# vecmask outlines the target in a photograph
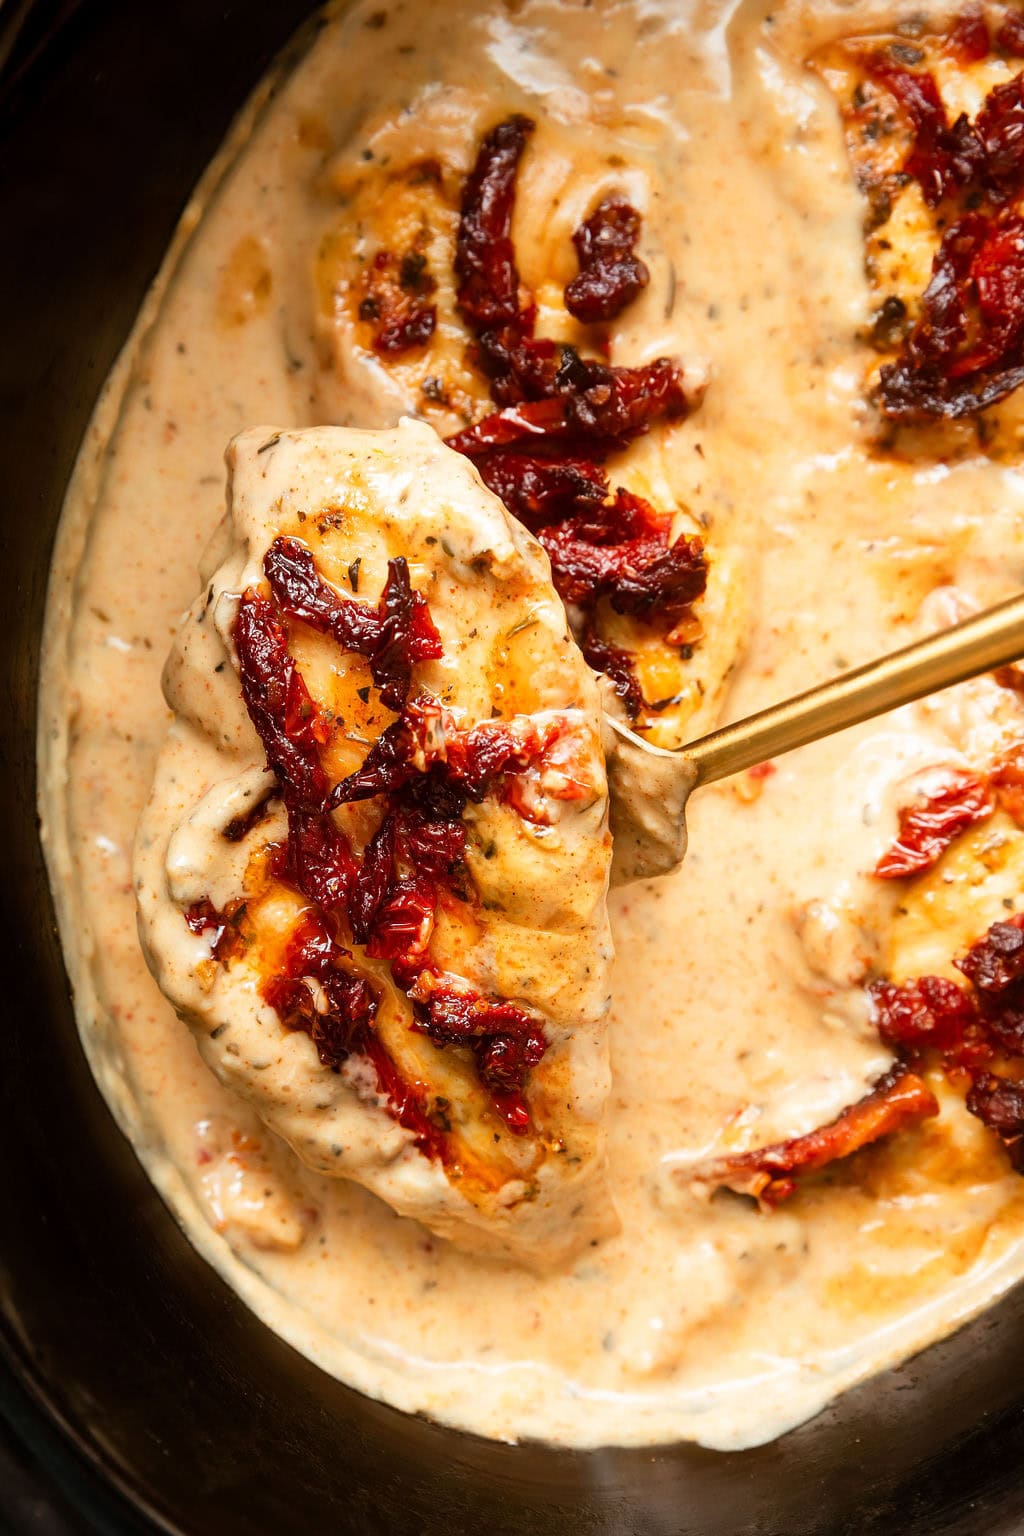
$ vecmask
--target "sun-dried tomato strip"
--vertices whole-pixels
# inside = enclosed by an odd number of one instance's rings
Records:
[[[400,557],[389,561],[388,576],[380,601],[381,632],[379,645],[370,659],[371,674],[385,704],[396,711],[401,710],[407,700],[413,666],[425,660],[440,658],[443,648],[423,595],[412,591],[406,559]]]
[[[999,998],[1002,1006],[1008,993],[1024,978],[1024,917],[1019,916],[992,925],[983,938],[973,945],[964,957],[955,963],[977,991],[989,999]]]
[[[422,974],[416,987],[415,1028],[440,1046],[461,1045],[471,1048],[481,1079],[491,1092],[496,1107],[511,1131],[521,1135],[530,1128],[530,1115],[522,1093],[527,1074],[541,1061],[549,1045],[538,1020],[516,1004],[488,998]]]
[[[580,272],[565,288],[565,305],[573,316],[584,323],[606,322],[618,316],[647,286],[650,275],[646,264],[635,255],[641,232],[641,215],[624,198],[611,196],[604,199],[573,235]]]
[[[1014,79],[997,86],[989,93],[975,121],[974,127],[979,144],[979,161],[975,179],[995,202],[1005,202],[1017,195],[1024,184],[1024,75],[1018,74]]]
[[[933,1049],[946,1053],[959,1053],[967,1046],[972,1054],[978,1051],[988,1060],[988,1047],[981,1032],[980,1020],[975,1000],[960,984],[943,977],[926,976],[900,985],[883,981],[874,982],[869,990],[875,1009],[877,1027],[883,1042],[895,1051],[915,1053]]]
[[[552,393],[549,397],[514,403],[447,439],[450,446],[476,460],[493,448],[537,440],[562,442],[569,454],[591,446],[604,455],[624,446],[660,421],[684,418],[694,403],[681,369],[667,356],[632,368],[614,368],[599,362],[583,359],[566,347]]]
[[[565,602],[592,608],[601,598],[607,598],[615,611],[645,619],[655,612],[671,623],[704,593],[707,579],[707,562],[700,539],[681,537],[669,547],[663,535],[650,534],[616,543],[595,543],[586,538],[587,523],[571,519],[537,533],[551,560],[553,579]]]
[[[288,806],[288,836],[275,861],[275,873],[326,911],[333,911],[349,902],[357,866],[348,840],[329,812],[303,810]]]
[[[513,115],[496,126],[482,141],[474,167],[464,185],[454,266],[459,285],[456,302],[467,321],[476,331],[517,322],[520,317],[520,281],[511,234],[518,167],[527,142],[535,129],[535,122],[522,115]]]
[[[969,1111],[998,1136],[1005,1148],[1012,1167],[1019,1173],[1024,1173],[1024,1084],[1003,1077],[994,1073],[983,1073],[976,1077],[967,1093],[966,1104]]]
[[[1014,214],[995,218],[970,212],[947,229],[933,263],[932,276],[922,300],[922,315],[896,360],[880,369],[880,399],[884,412],[894,420],[908,422],[967,417],[998,402],[1024,382],[1024,219]]]
[[[877,863],[874,870],[875,877],[886,879],[901,878],[919,873],[933,866],[961,833],[993,813],[995,802],[986,781],[975,774],[959,771],[937,791],[900,810],[898,838]]]
[[[311,551],[298,539],[279,537],[269,546],[263,567],[276,601],[287,614],[333,636],[343,648],[368,658],[374,681],[386,706],[400,712],[408,695],[413,667],[419,662],[440,657],[443,649],[424,597],[411,589],[407,562],[403,556],[388,561],[388,576],[377,607],[342,596],[317,572]]]
[[[628,651],[605,642],[591,630],[583,636],[581,648],[588,665],[608,678],[620,700],[630,721],[635,721],[643,709],[644,697],[635,671],[633,655]]]
[[[371,982],[353,968],[351,955],[334,941],[322,917],[312,912],[302,916],[288,942],[283,970],[268,980],[262,988],[264,999],[275,1009],[286,1028],[306,1032],[315,1044],[321,1061],[336,1072],[352,1054],[368,1058],[375,1071],[378,1089],[398,1123],[414,1133],[417,1147],[432,1159],[444,1160],[447,1148],[445,1134],[429,1117],[422,1092],[405,1080],[374,1030],[380,1002]]]
[[[241,598],[233,631],[243,698],[252,722],[266,750],[268,765],[277,775],[286,804],[320,810],[326,799],[329,784],[320,761],[319,747],[327,737],[324,723],[288,649],[287,636],[272,604],[255,589],[248,589]]]
[[[551,444],[534,449],[529,446],[492,449],[478,460],[478,470],[485,484],[499,497],[510,512],[532,529],[602,505],[608,493],[608,474],[599,462],[585,457],[568,455]]]
[[[938,1103],[923,1079],[904,1065],[896,1065],[875,1083],[871,1091],[829,1123],[807,1134],[751,1151],[712,1159],[692,1170],[689,1176],[695,1183],[710,1187],[724,1187],[752,1197],[771,1208],[795,1193],[800,1178],[847,1157],[866,1146],[938,1113]]]
[[[467,800],[481,801],[486,794],[498,791],[503,775],[519,773],[542,763],[545,753],[564,731],[562,723],[555,720],[543,729],[528,721],[483,721],[464,732],[436,700],[411,700],[401,718],[386,729],[370,749],[360,768],[338,784],[331,794],[331,804],[336,806],[385,794],[392,794],[442,766],[444,784],[449,793],[461,796],[460,813]]]
[[[270,545],[264,558],[263,567],[275,600],[286,613],[319,631],[332,634],[342,648],[367,657],[373,655],[380,641],[381,620],[378,611],[366,603],[345,598],[320,576],[316,568],[312,551],[298,539],[278,536]]]
[[[928,207],[935,207],[973,178],[979,161],[979,148],[976,136],[967,118],[963,116],[951,127],[934,77],[926,71],[908,69],[888,53],[868,54],[864,61],[867,73],[896,99],[914,130],[914,144],[903,166],[904,173],[918,180]]]

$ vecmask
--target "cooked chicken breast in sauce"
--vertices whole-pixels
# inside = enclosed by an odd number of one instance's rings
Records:
[[[467,1246],[543,1264],[563,1260],[617,1225],[604,1181],[603,1108],[608,1086],[606,1033],[611,948],[606,909],[610,841],[597,684],[571,639],[540,548],[428,427],[408,421],[391,433],[250,430],[230,446],[229,521],[215,542],[215,565],[180,632],[164,676],[174,718],[138,832],[136,866],[142,941],[161,988],[192,1026],[204,1058],[314,1170],[360,1180],[398,1211]]]

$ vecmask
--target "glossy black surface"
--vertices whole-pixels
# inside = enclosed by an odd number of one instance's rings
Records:
[[[129,326],[187,194],[246,92],[307,10],[306,0],[164,0],[82,0],[39,8],[8,59],[8,86],[0,85],[0,563],[5,585],[0,653],[0,843],[7,855],[0,893],[5,989],[0,1054],[0,1344],[30,1397],[58,1419],[78,1450],[70,1454],[43,1428],[36,1451],[81,1500],[90,1483],[86,1458],[151,1518],[111,1501],[102,1518],[123,1530],[168,1529],[194,1536],[345,1536],[476,1536],[698,1533],[958,1532],[963,1536],[1019,1531],[1024,1515],[1024,1296],[1018,1294],[954,1340],[847,1398],[819,1420],[770,1447],[730,1457],[689,1449],[580,1455],[488,1444],[398,1414],[348,1393],[262,1329],[188,1247],[110,1120],[77,1044],[35,830],[33,743],[38,644],[49,550],[65,484],[97,391]]]

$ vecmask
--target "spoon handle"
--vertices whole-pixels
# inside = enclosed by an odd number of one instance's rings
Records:
[[[714,732],[682,748],[679,753],[695,765],[698,785],[716,781],[806,744],[1013,661],[1024,655],[1024,597],[1023,593],[947,629]]]

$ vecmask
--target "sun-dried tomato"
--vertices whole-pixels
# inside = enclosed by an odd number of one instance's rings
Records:
[[[994,202],[1005,202],[1018,194],[1024,182],[1024,75],[1018,75],[1012,80],[997,86],[990,92],[975,120],[975,130],[980,146],[980,160],[976,176]]]
[[[406,558],[400,557],[388,561],[388,575],[377,607],[342,596],[317,572],[311,551],[298,539],[279,537],[272,543],[264,559],[264,570],[275,598],[284,612],[322,632],[331,633],[341,646],[368,659],[372,677],[386,706],[400,712],[408,695],[413,666],[425,660],[439,658],[443,651],[424,596],[412,590]]]
[[[444,1130],[430,1115],[423,1095],[405,1079],[378,1036],[370,1035],[367,1042],[366,1053],[375,1070],[379,1090],[385,1098],[394,1117],[402,1127],[414,1133],[416,1146],[428,1157],[443,1162],[449,1158],[449,1145]]]
[[[998,1075],[987,1073],[979,1076],[971,1085],[966,1098],[967,1109],[999,1137],[1006,1149],[1012,1165],[1017,1172],[1024,1172],[1024,1084],[1008,1080]]]
[[[423,999],[415,1004],[415,1028],[440,1046],[463,1045],[472,1049],[482,1081],[487,1085],[505,1122],[514,1133],[521,1134],[529,1129],[530,1117],[522,1094],[527,1074],[542,1060],[548,1044],[538,1019],[513,1003],[495,1000],[443,983],[432,984]]]
[[[302,915],[289,938],[282,970],[265,981],[261,990],[266,1001],[277,1011],[285,1027],[310,1034],[322,1062],[336,1071],[352,1054],[364,1054],[367,1038],[374,1026],[380,1001],[368,979],[349,968],[352,957],[333,939],[322,917],[312,911]],[[318,992],[307,985],[310,981],[318,983]]]
[[[397,813],[399,842],[409,862],[422,874],[441,879],[451,878],[465,855],[466,827],[461,819],[464,797],[431,792],[431,779],[438,783],[440,776],[426,775],[421,787],[423,791],[412,803],[402,805]],[[458,809],[453,811],[453,803],[457,803]]]
[[[1024,913],[991,926],[984,937],[971,947],[965,956],[954,962],[977,991],[990,997],[1003,995],[1024,978]]]
[[[965,7],[951,29],[945,41],[945,51],[964,64],[979,62],[987,57],[991,48],[988,26],[981,5],[973,4]]]
[[[367,657],[373,655],[380,641],[381,622],[379,612],[368,604],[343,597],[317,571],[312,551],[298,539],[278,536],[270,545],[264,557],[263,568],[275,600],[283,611],[320,632],[332,634],[342,648]]]
[[[625,710],[628,720],[635,721],[643,709],[644,697],[636,674],[632,653],[622,648],[610,645],[590,630],[583,636],[581,647],[585,660],[596,671],[605,675],[610,681]]]
[[[474,330],[500,327],[520,320],[520,281],[511,234],[519,162],[536,123],[522,115],[513,115],[499,124],[483,138],[474,167],[464,185],[454,264],[458,285],[457,300],[461,313]]]
[[[901,985],[881,981],[873,983],[869,990],[875,1012],[875,1022],[882,1040],[894,1050],[915,1055],[925,1050],[958,1051],[970,1037],[980,1029],[978,1009],[972,996],[954,981],[934,976],[925,976]]]
[[[622,197],[610,196],[605,198],[575,232],[573,238],[579,263],[579,273],[565,288],[565,305],[573,316],[584,323],[607,322],[617,317],[647,286],[650,275],[647,266],[636,254],[642,222],[639,212]]]
[[[538,536],[550,558],[554,583],[566,602],[590,609],[604,597],[617,612],[645,619],[656,611],[670,625],[705,592],[708,565],[701,540],[682,536],[669,546],[665,531],[641,533],[615,540],[623,521],[616,516],[624,493],[619,491],[606,519],[585,515],[538,531]]]
[[[244,953],[247,947],[246,928],[247,903],[244,898],[237,898],[228,902],[223,911],[216,909],[207,897],[189,905],[184,914],[186,923],[193,933],[201,935],[212,931],[211,948],[213,958],[225,966]]]
[[[349,919],[354,939],[357,943],[367,945],[372,937],[379,912],[390,895],[395,883],[396,831],[394,817],[386,813],[379,826],[367,846],[351,886],[349,900]]]
[[[970,212],[947,229],[933,263],[932,276],[922,300],[922,315],[896,360],[880,370],[880,398],[885,414],[896,420],[909,422],[940,418],[960,419],[998,402],[1024,382],[1024,219],[1016,215],[993,217]]]
[[[319,757],[319,747],[325,739],[324,723],[289,652],[286,633],[272,604],[255,589],[248,589],[241,598],[233,632],[243,698],[252,721],[266,751],[268,764],[278,777],[286,804],[312,809],[322,808],[329,786]]]
[[[828,1166],[881,1139],[938,1113],[938,1102],[924,1081],[907,1067],[898,1063],[876,1082],[870,1092],[830,1122],[808,1134],[751,1151],[713,1159],[691,1171],[694,1182],[713,1187],[725,1187],[753,1197],[771,1208],[795,1193],[800,1177]]]
[[[418,876],[396,881],[376,912],[367,946],[367,954],[374,958],[408,960],[425,954],[433,928],[437,894],[436,885],[431,881]]]
[[[388,562],[388,575],[380,601],[381,633],[379,645],[370,659],[371,674],[380,691],[382,702],[396,711],[403,709],[408,696],[412,667],[423,660],[439,658],[443,653],[440,638],[431,618],[426,601],[421,594],[412,591],[406,559],[399,557]]]
[[[693,404],[680,366],[667,356],[632,368],[618,368],[580,357],[573,349],[566,347],[551,392],[547,397],[512,404],[449,438],[448,444],[476,461],[494,447],[506,447],[516,443],[561,442],[568,453],[595,451],[604,455],[625,446],[660,421],[684,418]]]
[[[1001,52],[1016,57],[1024,57],[1024,14],[1017,10],[1008,10],[997,31],[995,39],[996,45]]]
[[[529,444],[521,447],[495,448],[477,459],[477,468],[485,484],[499,497],[510,512],[532,529],[602,504],[608,494],[608,476],[601,464],[585,457],[568,455],[555,446],[549,445],[536,448]]]
[[[288,836],[275,861],[275,875],[293,886],[326,911],[334,910],[348,903],[357,866],[348,840],[328,811],[311,811],[288,806]]]
[[[368,1058],[374,1068],[378,1089],[398,1123],[413,1132],[419,1149],[436,1160],[444,1160],[447,1149],[445,1135],[429,1117],[423,1096],[404,1078],[374,1030],[380,1001],[371,982],[353,968],[351,955],[335,942],[321,916],[307,912],[298,922],[287,944],[283,969],[262,986],[263,997],[274,1008],[286,1028],[303,1031],[313,1040],[321,1061],[336,1072],[352,1054]]]
[[[460,810],[467,800],[479,801],[490,792],[500,791],[499,778],[540,764],[562,728],[557,722],[543,729],[530,722],[483,721],[466,731],[459,729],[451,715],[434,700],[411,700],[401,718],[388,727],[371,747],[361,767],[336,786],[330,799],[333,806],[397,792],[408,784],[420,782],[421,793],[430,791],[432,781],[438,792],[443,786],[450,795],[462,795]],[[443,766],[443,773],[431,779],[432,771]]]
[[[885,879],[900,878],[919,873],[933,866],[957,837],[968,828],[992,814],[994,803],[987,782],[973,774],[959,771],[949,782],[935,792],[900,810],[897,839],[875,866],[874,876]]]
[[[1003,1140],[1015,1168],[1024,1171],[1016,1109],[1024,1100],[1024,1081],[1020,1080],[1019,1063],[1024,1051],[1024,914],[993,925],[964,955],[953,962],[966,978],[968,986],[930,975],[900,984],[874,982],[869,990],[880,1035],[895,1050],[915,1061],[934,1050],[950,1078],[969,1083],[965,1106]]]
[[[951,127],[934,77],[926,71],[909,69],[889,52],[867,55],[864,62],[868,74],[895,98],[913,128],[914,142],[903,167],[904,173],[919,182],[926,204],[934,208],[973,178],[980,162],[980,147],[977,134],[964,114]]]

